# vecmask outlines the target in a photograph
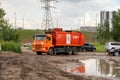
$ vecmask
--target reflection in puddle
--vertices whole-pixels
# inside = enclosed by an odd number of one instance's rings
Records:
[[[113,61],[107,61],[99,59],[90,59],[86,60],[79,60],[79,63],[72,63],[64,65],[66,69],[67,72],[77,75],[81,75],[92,76],[90,75],[105,77],[120,77],[120,64],[117,64]]]

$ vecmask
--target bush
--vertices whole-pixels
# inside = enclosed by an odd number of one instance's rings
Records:
[[[18,53],[22,53],[21,46],[21,44],[13,42],[14,41],[9,41],[11,42],[3,42],[1,43],[1,47],[2,51],[12,51]]]

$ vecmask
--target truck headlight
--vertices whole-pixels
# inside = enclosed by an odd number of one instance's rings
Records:
[[[45,43],[41,42],[41,46],[42,45]]]
[[[32,44],[35,45],[37,43],[35,42]]]
[[[41,49],[44,50],[45,50],[45,48]]]

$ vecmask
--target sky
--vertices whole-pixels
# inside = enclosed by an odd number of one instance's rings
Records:
[[[120,0],[86,0],[57,0],[56,2],[54,1],[51,2],[51,6],[52,6],[56,7],[51,9],[51,10],[54,26],[55,27],[60,27],[67,30],[75,29],[79,29],[80,26],[96,26],[96,20],[98,24],[100,20],[99,18],[100,12],[101,11],[105,10],[108,11],[117,11],[120,7]],[[1,7],[5,10],[6,14],[5,19],[9,20],[9,22],[14,28],[15,24],[15,16],[16,18],[16,23],[17,27],[21,27],[25,29],[44,29],[41,26],[44,12],[43,5],[40,1],[41,0],[0,0],[1,5],[0,6]],[[24,28],[23,25],[23,18],[24,20]]]

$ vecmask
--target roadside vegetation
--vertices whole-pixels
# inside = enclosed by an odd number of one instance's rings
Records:
[[[13,41],[7,42],[9,41],[5,41],[1,42],[1,47],[2,51],[10,51],[18,53],[22,53],[21,46],[21,44],[19,43],[17,43]]]
[[[92,43],[92,45],[96,47],[96,52],[105,52],[104,45],[104,44],[99,43],[95,42],[97,43]]]
[[[21,46],[19,42],[20,42],[19,39],[19,32],[18,34],[17,29],[13,29],[11,25],[9,24],[8,20],[5,20],[4,17],[6,13],[5,12],[1,7],[0,10],[0,38],[1,50],[4,51],[11,51],[19,53],[22,53]]]
[[[114,16],[114,18],[112,20],[113,25],[113,29],[110,29],[109,27],[109,23],[108,25],[109,21],[106,20],[104,23],[105,24],[100,24],[98,25],[97,34],[97,42],[99,43],[93,43],[93,44],[96,48],[98,53],[99,52],[103,52],[104,50],[104,46],[106,42],[114,41],[119,42],[120,42],[120,10],[118,10]]]
[[[109,23],[108,25],[109,21],[106,20],[104,23],[105,24],[102,24],[98,25],[97,36],[98,43],[99,41],[102,45],[103,44],[110,41],[115,41],[120,42],[120,35],[119,37],[120,33],[120,10],[118,10],[114,16],[114,18],[112,20],[113,25],[113,29],[110,29],[109,27]]]

